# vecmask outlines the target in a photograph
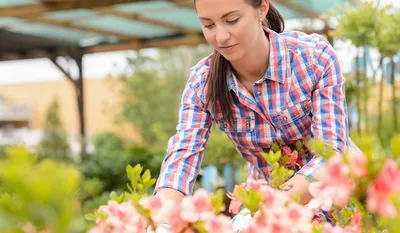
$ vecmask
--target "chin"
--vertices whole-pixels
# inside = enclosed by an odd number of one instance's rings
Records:
[[[231,53],[227,54],[221,53],[222,56],[224,56],[224,58],[230,62],[232,62],[240,60],[243,56],[243,54],[242,53],[238,51],[238,52]]]

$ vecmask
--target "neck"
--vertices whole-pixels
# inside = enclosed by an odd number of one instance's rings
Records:
[[[262,33],[259,38],[256,42],[252,50],[247,53],[242,59],[232,62],[231,63],[234,72],[238,79],[242,81],[255,82],[262,78],[265,74],[269,65],[270,46],[268,37],[264,35],[264,31],[262,28]]]

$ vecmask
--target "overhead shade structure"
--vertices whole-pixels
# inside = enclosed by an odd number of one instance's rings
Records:
[[[4,61],[37,58],[48,58],[60,69],[71,82],[76,91],[80,123],[80,131],[83,139],[85,134],[84,105],[83,97],[84,89],[82,79],[82,59],[85,54],[122,50],[139,50],[143,48],[150,48],[186,45],[194,45],[206,42],[202,34],[200,22],[193,7],[193,0],[102,0],[0,0],[0,61]],[[285,19],[307,18],[324,20],[321,15],[326,14],[328,10],[337,4],[342,5],[346,2],[354,3],[354,0],[272,0]],[[75,60],[80,74],[76,77],[72,77],[67,70],[57,63],[57,57],[67,57]],[[85,143],[82,139],[82,148],[85,149]]]

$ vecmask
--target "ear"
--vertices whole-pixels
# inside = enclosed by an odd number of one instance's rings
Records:
[[[265,18],[268,13],[269,7],[269,0],[262,0],[262,2],[259,9],[260,11],[260,18]]]

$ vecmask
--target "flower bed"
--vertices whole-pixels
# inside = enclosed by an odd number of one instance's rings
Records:
[[[276,148],[264,154],[265,159],[271,164],[274,170],[270,182],[248,179],[244,184],[236,186],[233,192],[228,195],[232,200],[228,210],[232,213],[237,213],[241,205],[248,208],[252,217],[250,224],[240,232],[246,233],[267,232],[291,232],[336,233],[343,232],[348,233],[371,232],[397,232],[400,226],[400,170],[398,166],[400,154],[400,138],[395,138],[392,142],[392,150],[390,154],[383,156],[375,151],[367,150],[362,153],[347,153],[340,155],[326,148],[319,143],[312,144],[312,148],[327,160],[325,167],[317,176],[310,186],[310,192],[314,198],[306,205],[299,204],[298,198],[290,198],[281,186],[294,172],[290,169],[294,164],[291,156],[298,154],[286,148]],[[168,232],[184,233],[201,232],[234,232],[236,223],[226,216],[220,213],[225,209],[222,190],[211,194],[202,189],[197,190],[193,196],[186,196],[180,204],[176,206],[172,201],[160,196],[146,196],[144,192],[156,182],[147,170],[143,175],[141,166],[127,168],[128,176],[131,182],[129,186],[130,191],[120,195],[113,194],[108,204],[99,208],[97,212],[87,217],[96,221],[96,227],[90,230],[90,233],[120,233],[124,232],[134,233],[155,231],[158,226],[169,225]],[[332,217],[331,222],[323,221],[319,218],[321,211],[328,211]]]

